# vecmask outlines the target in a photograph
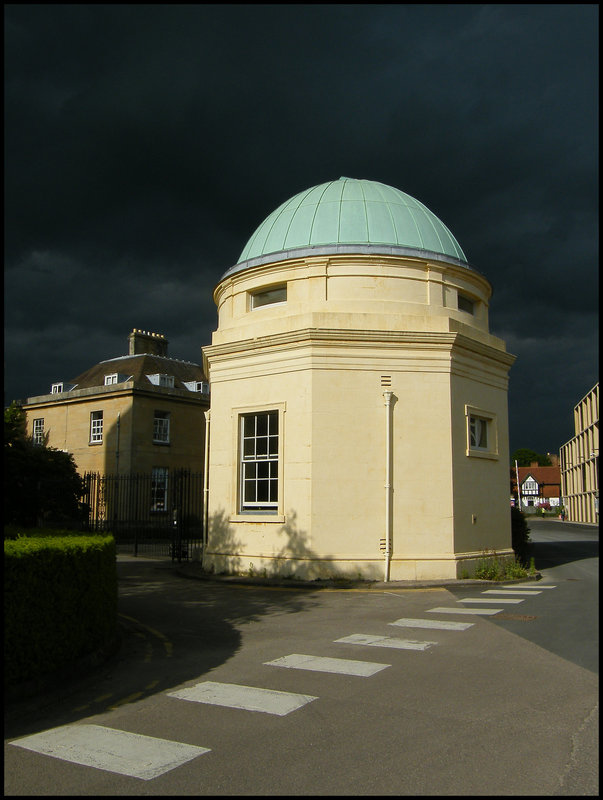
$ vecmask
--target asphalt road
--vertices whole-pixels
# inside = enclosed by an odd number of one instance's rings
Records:
[[[60,683],[48,694],[10,706],[5,722],[5,793],[9,795],[535,795],[598,795],[598,623],[598,532],[592,528],[536,521],[532,526],[533,552],[544,579],[525,590],[532,594],[484,594],[499,587],[486,584],[407,590],[399,588],[324,590],[234,586],[182,577],[167,563],[127,557],[119,561],[122,646],[114,658],[78,681]],[[232,707],[252,702],[263,711]],[[402,649],[391,642],[401,639],[410,643]],[[408,626],[445,623],[444,628]],[[494,608],[493,614],[465,613]],[[356,674],[328,671],[343,668]]]

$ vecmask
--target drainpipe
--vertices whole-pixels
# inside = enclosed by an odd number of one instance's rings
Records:
[[[115,453],[116,461],[116,474],[119,474],[119,470],[120,438],[120,412],[117,413],[116,434],[116,455]]]
[[[385,472],[386,476],[385,485],[385,551],[384,578],[385,582],[389,582],[390,571],[391,549],[391,497],[392,493],[391,480],[391,408],[392,391],[385,391],[383,394],[385,400],[386,414],[386,468]]]
[[[519,479],[518,470],[518,463],[516,459],[515,461],[516,477],[517,486],[518,498],[518,506],[520,511],[522,510],[521,507],[521,495]]]
[[[208,538],[208,510],[209,488],[209,449],[210,427],[210,410],[205,411],[205,437],[204,472],[204,497],[203,540],[203,555],[205,554]]]

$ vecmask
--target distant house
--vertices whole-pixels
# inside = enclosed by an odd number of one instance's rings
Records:
[[[201,472],[204,464],[205,412],[209,406],[209,385],[201,365],[167,356],[168,341],[163,335],[134,329],[129,335],[129,354],[101,361],[69,381],[58,381],[52,384],[49,393],[28,398],[23,406],[26,416],[28,433],[37,441],[73,454],[79,473],[94,472],[103,474],[152,473],[158,486],[165,485],[170,471],[181,468]]]
[[[513,498],[517,498],[517,477],[518,477],[522,509],[541,506],[546,503],[552,507],[559,506],[561,502],[561,472],[558,462],[552,466],[539,466],[537,462],[533,462],[529,467],[518,467],[516,474],[515,466],[511,468],[511,494]],[[551,459],[557,462],[557,457]]]
[[[563,496],[567,507],[568,520],[587,523],[598,523],[599,503],[598,468],[599,444],[599,382],[586,394],[574,408],[574,416],[575,436],[561,447],[560,452]]]

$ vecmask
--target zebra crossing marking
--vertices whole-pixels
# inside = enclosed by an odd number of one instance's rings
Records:
[[[265,665],[289,668],[333,673],[364,677],[369,677],[392,665],[379,663],[316,656],[301,654],[293,654],[268,662],[264,662]]]
[[[479,604],[484,603],[491,603],[493,602],[505,604],[516,604],[524,602],[523,598],[497,598],[496,599],[492,598],[466,598],[458,599],[457,602],[462,603],[475,603]]]
[[[503,610],[500,608],[467,608],[438,607],[427,610],[427,613],[447,613],[462,614],[485,615],[495,615]]]
[[[145,780],[150,780],[210,751],[210,749],[169,740],[137,734],[92,724],[68,724],[14,741],[10,744],[44,755],[77,764]]]
[[[512,588],[523,588],[528,589],[528,588],[540,590],[547,589],[553,589],[558,587],[556,585],[537,583],[539,584],[527,583],[521,583],[519,584],[513,584]]]
[[[333,641],[336,643],[346,643],[351,644],[392,648],[396,649],[417,650],[423,651],[438,643],[436,642],[407,640],[394,638],[383,636],[360,634],[353,634]]]
[[[465,622],[445,620],[417,619],[411,618],[402,618],[387,624],[401,627],[418,628],[444,630],[465,630],[474,625],[476,623],[470,622]]]
[[[518,594],[526,596],[535,595],[542,593],[538,590],[530,590],[514,589],[510,588],[508,589],[489,589],[482,592],[482,594],[494,594],[501,595]]]
[[[302,707],[308,703],[319,698],[313,696],[235,684],[205,681],[188,688],[169,692],[168,696],[188,701],[228,707],[251,711],[267,713],[279,716],[284,716]]]

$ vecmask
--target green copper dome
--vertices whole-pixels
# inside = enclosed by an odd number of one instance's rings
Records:
[[[343,177],[302,191],[281,205],[264,220],[252,235],[242,252],[238,262],[226,275],[258,264],[276,260],[300,255],[339,252],[377,252],[407,255],[422,254],[427,257],[448,261],[468,267],[467,260],[456,239],[445,225],[419,201],[395,188],[375,181]]]

